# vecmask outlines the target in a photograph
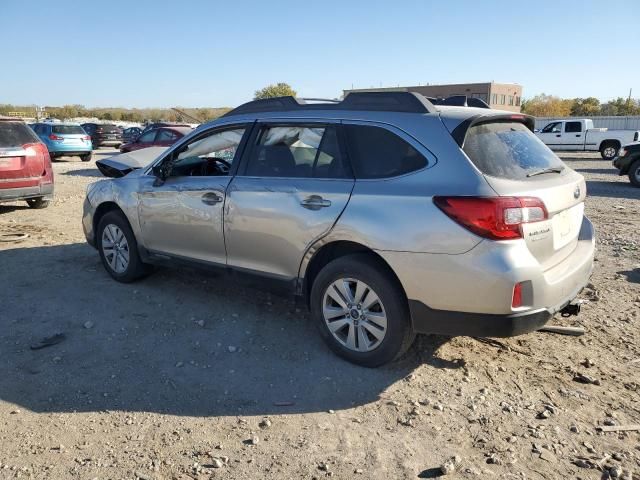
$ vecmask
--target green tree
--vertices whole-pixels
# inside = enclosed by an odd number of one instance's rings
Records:
[[[551,95],[547,95],[543,93],[525,101],[522,104],[521,109],[524,113],[535,116],[547,117],[562,117],[569,116],[571,112],[572,100],[564,99]]]
[[[571,116],[593,116],[600,115],[601,107],[600,102],[597,98],[593,97],[586,98],[575,98],[571,107]]]
[[[282,83],[272,84],[267,86],[260,90],[257,90],[254,95],[254,100],[278,97],[285,96],[296,96],[297,94],[289,84],[280,82]]]

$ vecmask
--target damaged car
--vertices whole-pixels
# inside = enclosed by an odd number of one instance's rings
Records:
[[[323,339],[335,353],[356,364],[373,367],[392,361],[407,350],[418,333],[482,336],[513,336],[537,330],[557,313],[578,314],[574,300],[589,280],[594,260],[595,238],[593,226],[584,213],[585,179],[565,164],[533,134],[533,117],[490,109],[485,105],[472,107],[456,98],[453,105],[408,92],[361,92],[348,94],[341,102],[311,103],[291,97],[251,101],[200,127],[149,161],[114,157],[98,168],[114,177],[89,185],[84,205],[83,226],[87,242],[96,248],[107,273],[119,282],[131,282],[151,273],[155,264],[189,264],[210,267],[235,276],[261,279],[260,284],[278,285],[305,301]]]

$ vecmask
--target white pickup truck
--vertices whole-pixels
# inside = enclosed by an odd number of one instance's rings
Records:
[[[636,141],[640,140],[640,132],[631,130],[610,130],[606,128],[594,128],[592,119],[553,120],[535,134],[550,148],[557,151],[599,151],[604,159],[610,160],[614,158],[621,146]]]

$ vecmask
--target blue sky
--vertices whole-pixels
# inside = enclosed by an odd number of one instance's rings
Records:
[[[634,97],[640,97],[640,32],[636,0],[515,2],[511,1],[387,1],[364,0],[278,1],[117,0],[81,2],[65,0],[0,1],[3,74],[0,78],[0,103],[140,107],[195,106],[233,106],[250,99],[256,89],[278,81],[288,82],[304,97],[338,97],[345,88],[488,81],[522,83],[525,98],[542,92],[567,97],[595,96],[603,100],[626,95],[632,87]]]

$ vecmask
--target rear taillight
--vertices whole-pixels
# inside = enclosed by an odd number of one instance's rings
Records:
[[[50,140],[63,140],[64,138],[60,136],[58,136],[54,134],[50,134],[49,137]]]
[[[90,136],[86,135],[82,137],[82,140],[87,141],[88,141],[92,138]]]
[[[539,198],[529,197],[434,197],[434,203],[446,214],[455,221],[472,232],[482,237],[494,240],[506,240],[522,238],[521,225],[541,221],[548,219],[548,213],[543,202]]]

